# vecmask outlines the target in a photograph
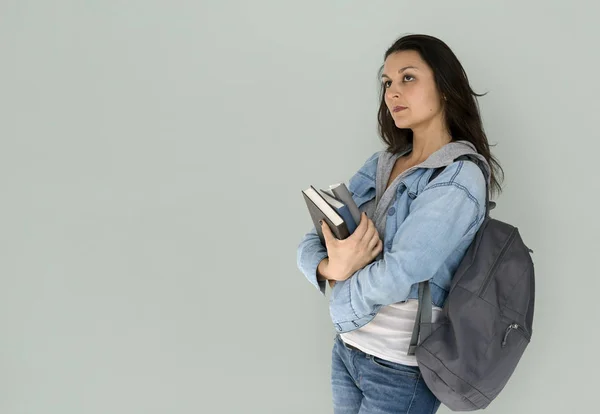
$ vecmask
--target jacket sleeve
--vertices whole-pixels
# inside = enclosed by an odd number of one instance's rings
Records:
[[[411,204],[409,213],[396,232],[389,250],[385,251],[382,259],[371,263],[354,273],[349,279],[335,284],[330,300],[330,314],[334,323],[353,321],[373,314],[379,307],[406,300],[412,285],[430,279],[444,263],[452,252],[470,232],[476,232],[477,226],[483,219],[483,205],[485,201],[485,183],[482,173],[470,179],[470,186],[464,186],[456,168],[447,168],[423,190]],[[472,175],[477,173],[472,168],[468,167]],[[473,168],[480,169],[473,164]]]
[[[324,258],[328,257],[326,247],[322,245],[315,227],[313,226],[311,230],[306,233],[302,238],[297,249],[297,266],[312,285],[321,292],[325,296],[326,281],[318,281],[316,272],[318,265]],[[367,165],[378,157],[380,151],[377,151],[369,156],[362,166],[350,179],[348,188],[353,198],[355,197],[352,185],[360,173],[364,170]]]
[[[297,266],[312,285],[321,292],[322,295],[325,295],[326,281],[318,281],[316,271],[321,260],[328,256],[327,250],[321,243],[315,227],[313,226],[311,230],[305,234],[301,240],[297,249]]]

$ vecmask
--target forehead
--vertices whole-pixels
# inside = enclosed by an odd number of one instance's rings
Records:
[[[428,71],[428,67],[422,59],[417,51],[411,50],[406,50],[393,53],[385,60],[382,73],[391,76],[396,75],[399,70],[408,66],[412,66],[423,72]]]

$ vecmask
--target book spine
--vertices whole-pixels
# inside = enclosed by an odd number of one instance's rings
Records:
[[[357,226],[360,222],[361,214],[359,209],[354,201],[350,192],[347,188],[345,184],[342,184],[332,190],[336,198],[345,204],[348,208]]]

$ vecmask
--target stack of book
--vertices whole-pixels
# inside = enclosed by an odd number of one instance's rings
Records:
[[[338,183],[329,186],[329,190],[317,190],[312,185],[308,188],[302,191],[303,196],[312,220],[323,246],[325,246],[325,239],[319,221],[324,220],[328,225],[334,235],[337,239],[344,239],[354,232],[360,220],[360,212],[349,191],[344,183]]]

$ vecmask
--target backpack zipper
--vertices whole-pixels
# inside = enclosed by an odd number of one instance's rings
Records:
[[[513,230],[508,239],[496,261],[486,276],[486,278],[480,290],[479,295],[480,296],[484,294],[492,278],[494,272],[501,262],[507,250],[511,246],[512,242],[516,235],[516,231]]]
[[[509,333],[514,329],[520,330],[529,341],[529,337],[530,338],[528,334],[523,327],[516,323],[511,323],[507,328],[504,335],[501,345],[502,348],[504,348],[506,344]]]

